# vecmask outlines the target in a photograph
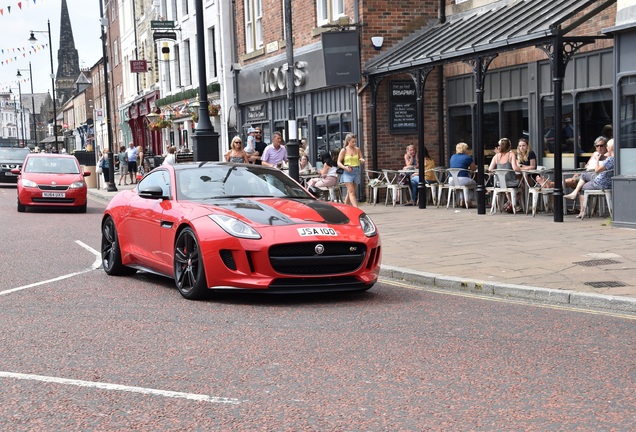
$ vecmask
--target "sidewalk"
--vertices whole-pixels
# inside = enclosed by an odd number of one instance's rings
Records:
[[[620,311],[636,312],[636,230],[612,227],[606,218],[594,217],[581,220],[567,214],[562,223],[554,223],[552,214],[539,214],[535,217],[503,213],[478,215],[476,209],[448,209],[429,205],[426,210],[417,207],[373,205],[364,203],[360,205],[372,218],[378,227],[383,245],[382,272],[383,277],[436,286],[442,288],[499,295],[509,297],[538,299],[553,303],[598,307]],[[107,201],[117,193],[105,190],[89,189],[89,197]],[[134,186],[116,186],[120,191]]]

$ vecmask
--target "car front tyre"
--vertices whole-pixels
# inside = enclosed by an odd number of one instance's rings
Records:
[[[207,293],[207,286],[200,248],[194,231],[190,228],[185,228],[179,235],[175,243],[174,256],[174,276],[177,288],[183,297],[190,300],[202,299]]]
[[[20,203],[19,199],[18,197],[17,206],[17,211],[20,212],[25,212],[26,209],[25,206]]]
[[[123,275],[131,275],[136,273],[136,269],[124,266],[121,260],[121,251],[119,246],[118,237],[115,224],[111,217],[107,217],[102,226],[102,235],[101,248],[102,264],[104,269],[107,274],[116,276]]]

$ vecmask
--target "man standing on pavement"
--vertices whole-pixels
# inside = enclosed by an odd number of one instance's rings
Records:
[[[258,127],[256,128],[254,145],[257,153],[259,156],[256,160],[255,163],[257,164],[261,164],[261,158],[260,156],[262,156],[267,145],[264,141],[262,137],[262,128]]]
[[[137,158],[139,153],[133,142],[129,142],[129,147],[126,151],[126,154],[128,162],[128,172],[130,176],[130,184],[136,184],[137,162]]]
[[[288,162],[288,158],[286,146],[285,148],[284,143],[282,136],[280,132],[274,132],[272,138],[272,144],[268,145],[263,152],[261,159],[262,165],[271,167],[282,168],[283,162]]]

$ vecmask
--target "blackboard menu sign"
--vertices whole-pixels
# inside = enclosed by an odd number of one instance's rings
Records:
[[[409,80],[404,81],[390,81],[389,86],[390,126],[390,130],[394,132],[409,132],[417,130],[417,99],[415,83]]]

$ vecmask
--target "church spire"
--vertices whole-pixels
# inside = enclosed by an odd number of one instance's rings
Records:
[[[56,77],[56,81],[57,99],[61,105],[63,104],[75,95],[76,89],[75,83],[78,78],[80,73],[78,52],[75,46],[72,28],[66,0],[62,0],[61,5],[60,36],[60,40],[58,54],[58,67]]]

